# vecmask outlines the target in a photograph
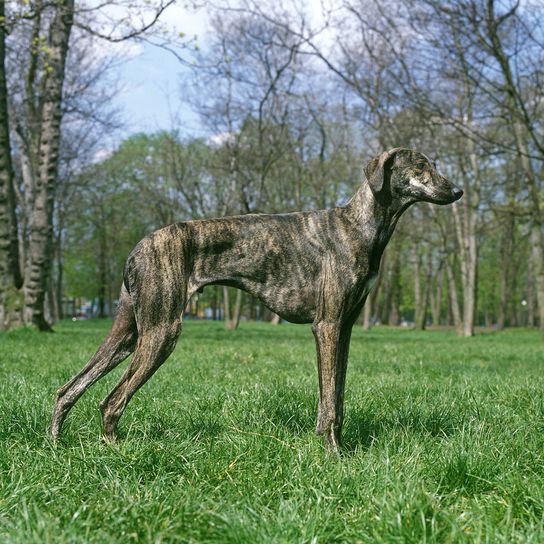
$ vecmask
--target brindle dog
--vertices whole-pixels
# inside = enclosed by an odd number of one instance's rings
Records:
[[[142,240],[130,254],[126,263],[118,313],[108,336],[85,367],[58,391],[51,432],[56,439],[70,409],[87,389],[134,352],[132,360],[119,382],[101,404],[104,432],[108,438],[115,439],[117,424],[127,404],[138,389],[146,382],[173,351],[180,333],[182,313],[190,297],[207,285],[219,284],[240,288],[259,298],[269,308],[286,320],[296,323],[311,323],[316,342],[319,385],[317,433],[325,435],[331,448],[338,450],[342,426],[344,387],[351,331],[377,275],[382,254],[402,213],[414,202],[423,201],[444,205],[458,200],[464,193],[436,171],[435,165],[422,153],[396,147],[372,159],[364,169],[367,180],[345,206],[324,210],[272,215],[262,214],[180,222],[156,231]]]

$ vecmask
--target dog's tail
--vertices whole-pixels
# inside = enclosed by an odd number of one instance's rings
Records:
[[[134,248],[126,259],[123,271],[123,284],[126,291],[130,296],[131,292],[131,282],[130,280],[131,276],[131,272],[134,268],[133,263],[135,254],[137,253],[142,243],[143,242],[139,242]]]
[[[123,286],[127,293],[130,295],[130,286],[128,278],[128,258],[126,262],[125,260],[125,264],[123,274]]]

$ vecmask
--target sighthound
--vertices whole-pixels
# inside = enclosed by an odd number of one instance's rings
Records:
[[[259,298],[269,308],[286,320],[296,323],[311,323],[316,342],[319,386],[317,433],[325,435],[328,445],[335,450],[339,448],[342,427],[344,388],[351,331],[377,275],[382,254],[402,213],[413,203],[423,201],[444,205],[458,200],[464,192],[438,173],[435,166],[424,154],[407,149],[395,148],[372,159],[364,169],[366,180],[347,204],[333,209],[283,214],[262,214],[180,222],[156,231],[139,242],[127,259],[118,313],[109,334],[86,366],[57,392],[51,431],[56,439],[70,409],[87,389],[134,352],[133,359],[116,386],[100,405],[104,431],[108,438],[115,439],[118,421],[134,393],[146,382],[173,351],[180,333],[182,313],[190,297],[207,285],[219,284],[240,288]]]

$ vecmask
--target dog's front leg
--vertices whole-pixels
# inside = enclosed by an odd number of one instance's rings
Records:
[[[328,446],[335,451],[339,451],[343,418],[343,409],[344,391],[351,327],[338,322],[316,321],[312,328],[316,340],[319,387],[319,396],[318,415],[316,432],[325,436]]]

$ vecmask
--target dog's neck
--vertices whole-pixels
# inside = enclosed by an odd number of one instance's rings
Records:
[[[349,215],[351,220],[357,223],[363,233],[371,233],[373,239],[383,251],[393,233],[398,220],[403,213],[412,203],[408,201],[400,201],[396,199],[382,200],[377,198],[372,191],[368,182],[365,182],[345,206],[345,210]]]

